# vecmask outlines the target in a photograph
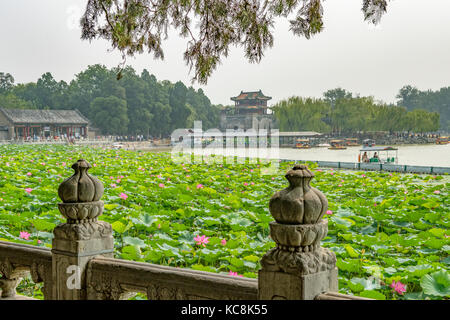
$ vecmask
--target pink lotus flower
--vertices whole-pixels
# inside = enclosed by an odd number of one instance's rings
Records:
[[[251,181],[251,185],[254,185],[256,183],[252,182]]]
[[[129,197],[124,193],[123,192],[121,193],[120,193],[119,197],[124,200],[125,200]]]
[[[248,183],[246,182],[244,182],[244,186],[248,186]]]
[[[273,178],[272,176],[272,180],[275,180],[274,176]]]
[[[112,180],[115,178],[112,176],[108,177]]]
[[[161,224],[158,224],[157,228],[160,229],[161,228]]]
[[[94,163],[93,166],[96,167],[97,167],[97,164]]]
[[[329,210],[327,210],[326,213],[328,215],[332,215],[333,213],[333,211]]]
[[[330,175],[334,175],[334,172],[330,172]]]
[[[121,179],[117,179],[116,182],[116,183],[120,183],[121,181]]]
[[[406,292],[405,284],[402,284],[400,281],[396,282],[393,280],[392,284],[389,286],[394,289],[394,291],[401,295],[405,292]]]
[[[222,239],[221,242],[222,245],[225,246],[227,242],[226,239]]]
[[[113,188],[116,188],[118,186],[114,183],[113,182],[110,186]]]
[[[19,237],[26,240],[29,240],[29,238],[31,234],[25,231],[21,231]]]
[[[196,244],[199,245],[203,245],[203,247],[206,247],[206,244],[209,243],[209,237],[204,236],[206,235],[201,236],[197,235],[198,236],[194,237],[194,241],[196,241]]]
[[[323,172],[322,171],[321,169],[319,169],[315,171],[319,172]]]
[[[440,194],[440,190],[436,190],[432,193],[436,194]]]
[[[26,188],[25,191],[30,194],[31,193],[33,189],[31,188]]]
[[[122,175],[119,177],[122,179],[125,177]]]
[[[228,275],[233,276],[237,276],[242,277],[244,276],[240,275],[236,272],[234,272],[230,270],[228,274]]]
[[[342,187],[342,184],[337,185],[340,187]]]
[[[160,183],[159,186],[160,188],[164,188],[166,186],[162,183]]]
[[[33,174],[30,172],[29,172],[25,175],[30,176]]]
[[[362,174],[361,177],[363,177],[363,178],[367,176],[364,174]]]
[[[43,242],[41,240],[37,240],[37,243],[40,244]]]
[[[377,205],[377,203],[374,203],[375,208]]]
[[[202,189],[203,187],[203,185],[201,184],[197,184],[196,188],[198,189]]]
[[[190,176],[191,175],[186,175],[186,178],[189,178]]]

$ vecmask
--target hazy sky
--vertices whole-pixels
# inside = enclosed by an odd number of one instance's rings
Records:
[[[439,88],[450,85],[450,0],[392,0],[379,26],[374,27],[364,22],[361,7],[362,0],[326,0],[324,4],[325,31],[309,40],[298,37],[289,32],[287,21],[279,21],[275,26],[274,47],[268,50],[260,64],[251,64],[245,59],[242,48],[233,48],[230,54],[214,72],[207,85],[202,87],[213,103],[230,104],[230,97],[238,94],[241,90],[248,91],[262,89],[265,94],[273,97],[270,104],[293,95],[320,97],[325,90],[338,87],[363,95],[371,95],[386,102],[394,102],[396,94],[403,85],[411,84],[422,90]],[[122,61],[119,52],[111,52],[109,44],[100,40],[90,43],[80,39],[81,30],[78,26],[78,20],[84,9],[87,0],[17,0],[9,1],[1,0],[0,5],[0,72],[7,72],[13,75],[17,83],[36,81],[44,72],[51,72],[57,81],[64,80],[68,82],[89,65],[100,63],[110,67],[116,66]],[[172,32],[164,45],[165,61],[155,60],[147,53],[127,60],[140,73],[145,67],[160,80],[181,81],[190,86],[192,75],[182,59],[186,41]],[[194,82],[195,89],[201,87]]]

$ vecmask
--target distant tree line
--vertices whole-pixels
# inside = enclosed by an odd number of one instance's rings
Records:
[[[420,109],[440,113],[440,128],[443,130],[450,131],[450,87],[445,87],[435,91],[430,90],[424,91],[420,91],[415,87],[408,85],[402,88],[397,96],[399,105],[405,106],[409,110],[416,110]]]
[[[15,84],[13,76],[0,72],[0,107],[9,108],[34,109],[77,109],[105,134],[118,135],[135,135],[168,136],[175,129],[193,127],[193,120],[201,120],[204,129],[215,128],[219,125],[220,107],[213,105],[201,89],[196,90],[191,87],[187,87],[180,81],[173,83],[169,81],[158,81],[155,76],[144,69],[139,76],[132,67],[125,67],[121,72],[121,79],[117,80],[118,69],[109,69],[102,65],[91,65],[85,70],[76,75],[70,83],[55,80],[51,73],[45,73],[35,83]]]
[[[375,101],[373,97],[365,97],[355,96],[343,89],[328,90],[321,99],[294,97],[281,101],[273,107],[281,131],[294,131],[307,130],[329,133],[342,133],[380,131],[399,132],[403,131],[414,132],[433,132],[439,130],[440,118],[439,112],[432,112],[422,109],[416,109],[409,111],[407,107],[401,105],[390,105]],[[447,102],[450,103],[450,95]]]

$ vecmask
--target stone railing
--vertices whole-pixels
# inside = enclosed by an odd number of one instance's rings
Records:
[[[328,205],[326,197],[318,190],[309,185],[314,175],[305,165],[296,165],[285,174],[290,186],[274,194],[269,203],[269,209],[275,220],[270,225],[270,235],[277,245],[261,258],[261,267],[257,280],[187,269],[117,259],[113,258],[114,242],[111,224],[97,219],[103,212],[103,183],[87,172],[91,166],[84,160],[80,160],[71,166],[76,172],[59,186],[58,194],[62,201],[58,206],[61,213],[68,221],[55,227],[52,249],[0,241],[0,286],[2,299],[19,299],[24,297],[16,295],[16,288],[24,276],[30,274],[35,283],[43,282],[44,299],[55,300],[111,300],[126,299],[138,292],[145,294],[151,300],[231,299],[256,300],[284,299],[293,300],[366,300],[362,298],[338,294],[338,273],[335,254],[329,250],[320,246],[320,241],[327,235],[328,221],[322,219]]]

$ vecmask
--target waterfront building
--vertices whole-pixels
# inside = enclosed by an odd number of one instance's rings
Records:
[[[276,128],[276,123],[273,115],[267,103],[272,98],[263,94],[261,90],[258,91],[246,92],[241,91],[239,95],[230,99],[234,102],[234,106],[226,107],[222,110],[220,122],[221,129],[225,131],[226,129],[237,130],[241,130],[246,131],[250,129],[257,131],[261,129],[264,129],[270,132],[270,130]]]
[[[82,115],[78,110],[62,110],[12,109],[0,108],[0,140],[40,140],[60,138],[86,138],[88,134],[88,128],[89,120]]]

